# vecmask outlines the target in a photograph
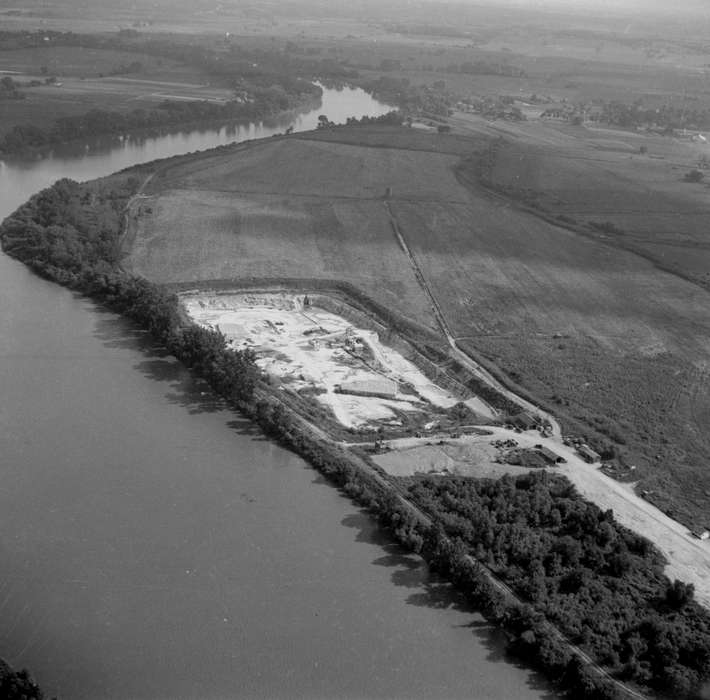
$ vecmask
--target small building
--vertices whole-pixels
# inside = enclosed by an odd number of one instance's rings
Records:
[[[578,453],[586,462],[590,463],[598,462],[601,458],[599,454],[597,453],[585,443],[581,443],[577,448]]]
[[[522,412],[515,415],[512,419],[512,423],[517,427],[523,430],[531,430],[536,428],[537,422],[533,416],[526,412]]]
[[[706,530],[694,530],[691,534],[698,539],[702,540],[706,540],[710,539],[710,531]]]
[[[335,393],[349,394],[357,396],[380,398],[393,400],[397,398],[398,390],[398,382],[385,378],[376,379],[356,380],[334,386]]]

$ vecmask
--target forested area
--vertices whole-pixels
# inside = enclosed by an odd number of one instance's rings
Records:
[[[663,559],[649,541],[619,526],[611,513],[581,499],[567,480],[545,474],[532,473],[515,479],[507,476],[497,481],[454,478],[427,478],[410,483],[409,496],[441,525],[447,537],[461,544],[462,550],[489,568],[531,605],[525,629],[515,645],[522,654],[536,653],[535,620],[547,619],[616,676],[677,697],[692,697],[710,677],[710,614],[693,600],[693,586],[669,581],[663,573]]]
[[[14,671],[10,666],[0,659],[0,697],[4,700],[43,700],[44,695],[39,687],[31,678],[26,670]]]

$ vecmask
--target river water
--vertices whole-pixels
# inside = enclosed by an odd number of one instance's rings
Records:
[[[38,278],[7,256],[0,255],[0,654],[18,667],[28,666],[48,693],[66,700],[281,698],[515,698],[530,700],[550,695],[538,677],[503,659],[501,638],[417,560],[386,540],[362,513],[297,457],[264,438],[253,425],[229,411],[130,324],[59,287]],[[139,162],[271,133],[268,127],[254,125],[234,130],[199,131],[119,144],[108,150],[79,148],[37,162],[0,165],[0,219],[39,189],[60,177],[87,180]],[[312,128],[321,112],[333,120],[389,111],[360,90],[326,91],[322,107],[294,120],[295,128]]]

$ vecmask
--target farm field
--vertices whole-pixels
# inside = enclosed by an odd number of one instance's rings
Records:
[[[57,84],[22,88],[25,99],[0,101],[0,134],[17,124],[31,123],[41,128],[48,128],[57,118],[84,114],[93,109],[127,112],[140,108],[154,108],[165,100],[205,100],[223,102],[233,96],[230,90],[209,85],[209,77],[198,70],[167,59],[159,59],[137,53],[76,47],[57,46],[50,49],[21,49],[0,51],[0,73],[6,71],[17,82],[44,81],[47,76],[57,77]],[[137,73],[109,75],[115,71],[134,62],[142,63],[142,70]]]
[[[469,179],[458,180],[454,169],[468,158],[485,162],[481,131],[473,138],[391,129],[387,148],[354,145],[382,141],[387,130],[359,127],[314,134],[312,138],[291,137],[176,162],[155,175],[140,203],[136,237],[125,263],[133,270],[161,283],[239,279],[347,280],[390,309],[436,329],[433,313],[409,259],[397,244],[383,200],[386,187],[392,187],[389,207],[459,346],[485,357],[530,394],[555,409],[567,431],[586,435],[615,454],[622,465],[634,465],[638,491],[688,525],[703,525],[710,474],[705,465],[710,443],[704,427],[710,407],[706,376],[710,360],[709,291],[607,242],[551,224],[503,198],[491,196]],[[455,142],[460,156],[436,152]],[[584,197],[584,180],[580,180],[578,199]],[[561,140],[572,141],[574,136],[562,133]]]
[[[394,202],[392,208],[462,348],[481,352],[528,391],[582,424],[591,425],[609,438],[626,462],[640,467],[641,489],[658,504],[688,522],[704,517],[708,479],[704,463],[710,444],[699,416],[708,410],[696,387],[710,352],[710,296],[706,290],[660,270],[644,259],[578,236],[496,201],[480,198],[475,205],[430,205],[425,213],[410,203]],[[580,428],[562,422],[575,433]]]
[[[160,282],[181,282],[241,277],[340,280],[353,283],[386,306],[433,329],[437,327],[430,306],[394,236],[383,200],[387,187],[392,186],[400,197],[422,201],[469,197],[455,180],[452,167],[457,157],[414,150],[382,149],[289,138],[226,154],[217,154],[167,169],[152,180],[142,201],[135,242],[126,262],[136,272]],[[406,132],[407,143],[426,147],[433,142],[428,138],[415,140]]]

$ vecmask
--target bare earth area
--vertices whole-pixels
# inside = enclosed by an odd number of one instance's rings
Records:
[[[381,343],[376,332],[353,327],[346,319],[303,302],[304,296],[264,294],[212,294],[199,292],[181,295],[182,304],[191,318],[202,325],[220,330],[235,348],[251,347],[258,352],[258,366],[293,391],[314,392],[317,400],[330,407],[340,423],[346,427],[359,427],[373,423],[402,425],[397,413],[426,412],[430,405],[448,409],[458,403],[457,398],[434,384],[414,365],[394,350]],[[477,398],[467,400],[472,409],[492,419],[496,415]]]

